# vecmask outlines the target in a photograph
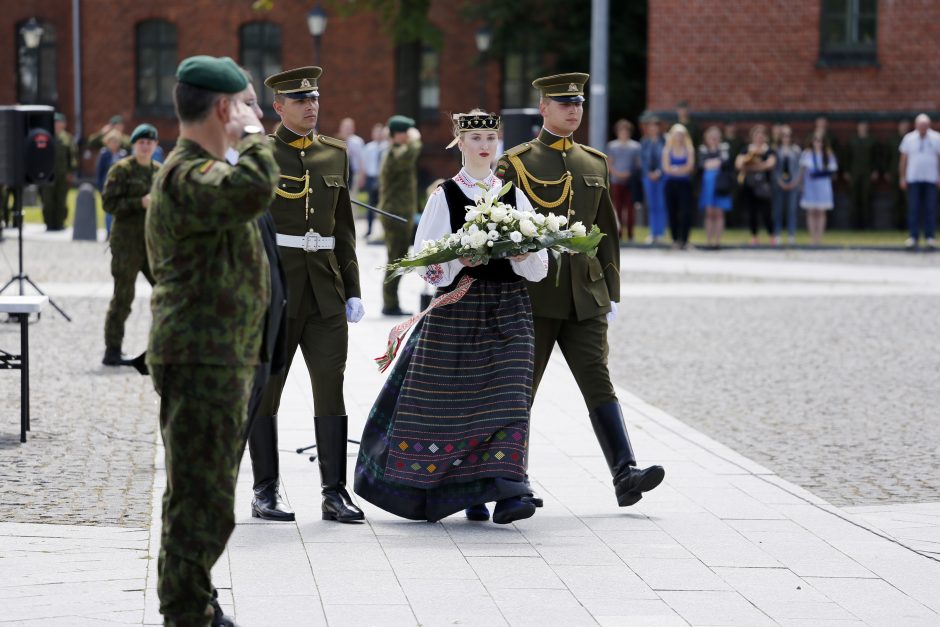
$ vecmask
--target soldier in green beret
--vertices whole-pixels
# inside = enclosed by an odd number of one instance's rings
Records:
[[[124,123],[122,115],[113,115],[107,124],[103,125],[99,130],[88,137],[86,144],[86,148],[90,151],[97,152],[105,147],[105,138],[107,134],[113,130],[120,136],[120,147],[125,150],[131,151],[131,143],[130,139],[124,132]]]
[[[102,197],[103,211],[113,216],[110,246],[112,255],[111,272],[114,282],[113,296],[105,319],[105,353],[102,363],[107,366],[127,365],[121,351],[125,322],[130,313],[135,291],[135,282],[139,272],[153,285],[154,281],[147,260],[144,239],[144,218],[151,199],[150,190],[153,177],[161,165],[152,159],[158,140],[156,128],[149,124],[141,124],[134,131],[131,137],[133,154],[120,160],[112,166],[108,173]]]
[[[311,379],[318,461],[321,478],[322,513],[323,519],[350,522],[364,520],[363,512],[353,503],[346,488],[346,450],[348,426],[343,390],[348,344],[348,322],[357,323],[364,314],[360,291],[354,220],[347,186],[349,163],[345,142],[316,132],[320,104],[318,82],[322,69],[311,65],[268,76],[264,83],[274,91],[274,110],[282,120],[269,139],[281,174],[270,211],[277,227],[277,242],[288,287],[286,359],[288,370],[270,379],[259,409],[258,420],[269,418],[275,422],[283,386],[298,346],[301,350]],[[263,514],[258,502],[252,506],[256,517]]]
[[[537,388],[555,344],[559,345],[584,397],[592,425],[611,472],[619,506],[635,504],[645,491],[656,488],[665,476],[661,466],[638,469],[621,410],[608,371],[608,325],[616,317],[620,286],[618,229],[609,192],[607,160],[604,153],[573,141],[573,134],[580,125],[583,113],[584,85],[590,76],[583,73],[569,73],[539,78],[532,83],[541,93],[539,109],[545,123],[537,139],[508,149],[498,163],[496,175],[519,186],[539,212],[567,215],[569,222],[581,221],[589,230],[596,224],[605,235],[594,258],[583,255],[563,255],[557,262],[551,257],[547,280],[528,284],[535,325],[535,361],[533,391]],[[534,502],[539,506],[541,500],[533,495]]]
[[[279,171],[256,115],[236,94],[247,88],[247,78],[232,59],[201,56],[183,59],[178,68],[174,99],[180,127],[178,144],[155,176],[145,223],[145,237],[149,264],[156,282],[151,303],[153,319],[146,362],[160,397],[160,425],[166,452],[167,485],[164,493],[157,589],[165,625],[235,625],[222,614],[209,576],[234,527],[234,493],[247,422],[247,405],[255,371],[260,362],[264,321],[270,298],[270,270],[256,221],[272,201]],[[235,166],[223,160],[227,149],[234,146],[240,154]]]
[[[73,173],[78,164],[77,149],[72,135],[67,132],[67,120],[64,114],[56,113],[54,117],[54,132],[56,145],[54,170],[55,176],[52,184],[40,188],[43,218],[48,231],[60,231],[64,229],[68,212],[66,204],[67,195]]]
[[[404,223],[381,216],[389,263],[406,255],[411,241],[413,223],[417,205],[417,160],[422,149],[421,136],[413,119],[400,115],[395,115],[388,120],[391,143],[380,165],[379,184],[379,209],[407,219]],[[386,273],[386,280],[383,286],[383,315],[403,316],[412,315],[400,308],[398,296],[400,276],[388,281],[390,273]]]

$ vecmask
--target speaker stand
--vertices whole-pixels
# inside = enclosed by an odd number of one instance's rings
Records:
[[[31,280],[23,271],[23,222],[24,224],[22,201],[22,185],[11,188],[14,196],[13,219],[18,232],[18,273],[9,279],[0,289],[0,295],[15,283],[18,283],[19,291],[19,295],[24,295],[24,283],[28,283],[38,294],[47,296],[36,283]],[[63,316],[67,321],[71,322],[72,320],[63,309],[56,304],[50,297],[49,304]]]

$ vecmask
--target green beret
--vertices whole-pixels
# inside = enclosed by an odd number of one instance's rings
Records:
[[[54,115],[54,121],[57,122],[65,122],[66,120],[66,116],[62,113],[57,111]]]
[[[567,73],[538,78],[532,82],[534,88],[539,89],[542,97],[547,97],[560,102],[568,102],[575,103],[584,101],[584,84],[589,80],[589,75],[585,73]]]
[[[389,119],[388,124],[389,131],[392,133],[407,131],[415,126],[415,120],[403,115],[394,115]]]
[[[109,119],[109,123],[113,125],[115,124],[119,124],[123,123],[123,117],[120,115],[114,115]]]
[[[241,68],[230,57],[215,57],[204,55],[197,55],[185,59],[179,64],[176,74],[176,79],[180,82],[212,92],[230,94],[234,94],[242,91],[248,87],[248,80]]]
[[[157,140],[158,136],[157,129],[151,124],[144,123],[137,126],[131,135],[131,145],[140,139],[146,139]]]

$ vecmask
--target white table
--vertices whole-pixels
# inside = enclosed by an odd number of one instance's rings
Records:
[[[29,399],[29,361],[28,322],[30,314],[38,314],[49,299],[46,295],[26,296],[0,296],[0,313],[6,313],[19,320],[21,346],[19,355],[0,350],[0,369],[13,369],[21,371],[21,428],[20,443],[26,443],[26,432],[30,430]]]

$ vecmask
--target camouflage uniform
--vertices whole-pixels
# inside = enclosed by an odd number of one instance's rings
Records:
[[[417,193],[416,163],[421,151],[422,144],[420,140],[413,140],[405,144],[391,145],[383,158],[380,169],[379,182],[380,195],[379,208],[383,210],[406,219],[408,223],[403,223],[381,216],[389,263],[406,255],[411,241],[413,221],[418,201]],[[399,309],[398,293],[399,277],[383,284],[383,310]]]
[[[153,176],[160,166],[157,161],[145,166],[139,164],[132,155],[117,162],[109,171],[102,198],[104,211],[114,216],[110,241],[112,255],[111,272],[114,282],[114,293],[105,319],[105,348],[121,350],[125,322],[130,313],[135,293],[135,283],[138,272],[142,272],[150,284],[154,283],[147,260],[144,242],[144,223],[146,212],[140,200],[150,192]]]
[[[260,363],[263,325],[270,297],[270,271],[256,220],[266,209],[273,197],[279,171],[264,136],[250,136],[240,144],[240,158],[236,166],[215,159],[192,140],[181,139],[154,181],[145,228],[147,255],[156,282],[152,298],[153,318],[147,360],[156,390],[161,395],[160,424],[166,451],[167,486],[164,493],[161,544],[158,566],[160,609],[168,625],[207,625],[211,614],[211,568],[221,554],[234,527],[234,492],[247,414],[247,403],[256,366]]]
[[[68,175],[76,169],[78,160],[76,147],[72,135],[66,131],[56,134],[55,175],[53,183],[40,188],[44,224],[51,230],[63,230],[68,213],[66,203],[68,188]]]

